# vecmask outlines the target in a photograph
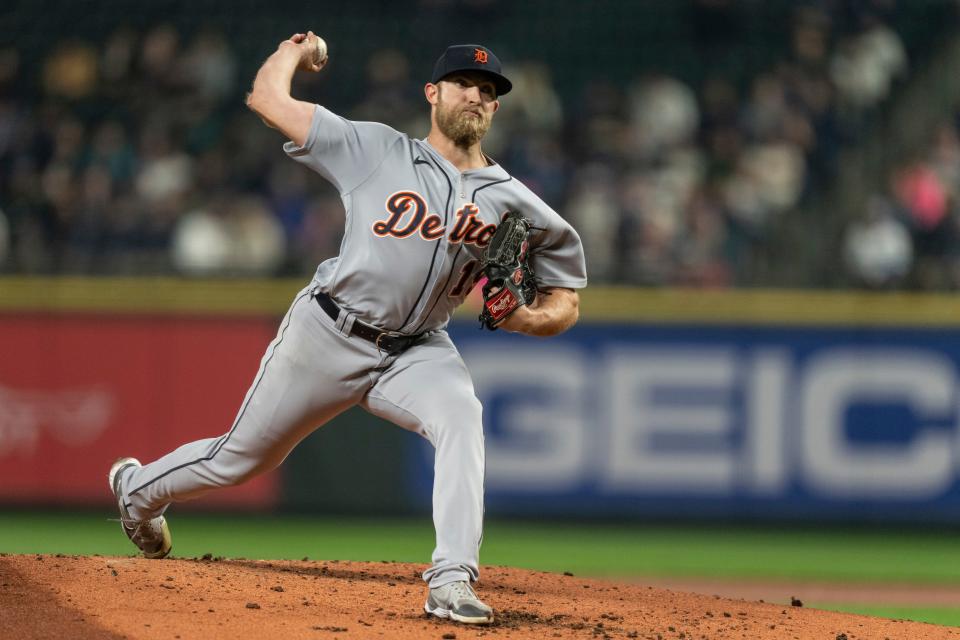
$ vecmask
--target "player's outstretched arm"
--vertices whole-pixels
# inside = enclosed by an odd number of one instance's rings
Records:
[[[556,335],[568,329],[577,322],[579,315],[579,296],[575,290],[563,288],[547,288],[539,293],[532,304],[520,307],[498,325],[498,328],[513,332],[544,337]]]
[[[298,69],[315,72],[321,69],[327,59],[317,60],[317,37],[311,32],[304,34],[294,34],[291,38],[280,43],[279,47],[263,64],[256,75],[252,89],[246,100],[247,106],[261,117],[267,125],[280,131],[298,146],[303,146],[308,135],[315,106],[310,103],[294,99],[291,95],[291,83],[294,72]]]

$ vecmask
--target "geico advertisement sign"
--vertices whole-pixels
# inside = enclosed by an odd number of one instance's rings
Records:
[[[799,358],[788,349],[700,346],[644,347],[606,343],[594,351],[565,344],[513,343],[492,348],[471,344],[463,350],[486,414],[487,486],[494,490],[557,492],[585,490],[602,494],[665,494],[775,497],[789,493],[829,499],[933,499],[950,490],[960,467],[960,430],[957,425],[958,375],[953,360],[932,349],[821,348]],[[886,425],[903,418],[897,437],[871,437],[870,415]],[[857,438],[851,437],[849,416],[855,409],[866,410],[867,421],[860,420]]]

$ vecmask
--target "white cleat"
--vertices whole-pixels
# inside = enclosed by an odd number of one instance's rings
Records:
[[[147,520],[139,521],[131,518],[124,503],[120,485],[122,478],[123,472],[132,467],[139,467],[143,465],[135,458],[123,457],[114,462],[108,474],[108,479],[111,489],[117,500],[122,528],[127,537],[142,551],[144,556],[149,559],[159,559],[164,557],[170,552],[172,545],[170,533],[165,518],[161,516]]]
[[[494,610],[480,600],[467,581],[458,581],[435,588],[431,588],[424,609],[429,614],[444,619],[448,619],[467,624],[491,624],[494,620]]]

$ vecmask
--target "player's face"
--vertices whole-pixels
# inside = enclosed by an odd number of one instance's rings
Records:
[[[495,85],[483,75],[469,72],[450,76],[439,82],[436,109],[436,123],[441,132],[459,146],[468,147],[480,141],[489,129],[492,122],[493,115],[499,106]]]

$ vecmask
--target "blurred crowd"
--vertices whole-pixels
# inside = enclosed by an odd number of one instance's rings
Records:
[[[811,194],[829,185],[841,148],[856,143],[872,113],[879,109],[910,70],[905,47],[881,12],[865,10],[840,22],[828,3],[810,3],[793,10],[782,42],[758,72],[744,79],[707,71],[699,82],[639,68],[635,77],[597,80],[568,95],[558,92],[554,69],[541,60],[509,60],[505,73],[514,81],[483,148],[575,225],[583,238],[592,282],[653,285],[730,286],[764,284],[764,259],[771,253],[771,238],[785,218],[800,215]],[[308,275],[320,260],[337,253],[343,221],[340,198],[322,179],[283,156],[280,137],[244,108],[243,96],[253,77],[240,77],[238,56],[221,30],[205,29],[187,34],[167,24],[144,31],[121,27],[103,41],[63,40],[36,66],[24,64],[15,47],[0,50],[0,271],[10,273]],[[956,225],[952,204],[960,184],[960,147],[956,123],[945,123],[930,154],[897,168],[888,193],[874,197],[867,213],[846,233],[847,264],[863,286],[902,285],[916,261],[951,253]],[[402,50],[373,50],[364,67],[365,97],[348,105],[324,91],[323,76],[299,79],[295,87],[351,119],[383,121],[417,138],[427,134],[429,113],[420,93],[427,69],[414,69]],[[697,36],[705,70],[716,47],[731,46],[706,26]]]
[[[863,212],[848,224],[844,238],[844,252],[847,265],[856,283],[865,287],[880,289],[903,288],[929,290],[960,289],[960,110],[954,117],[939,123],[932,141],[926,149],[894,166],[882,188],[872,193]]]
[[[307,252],[329,253],[335,231],[325,230],[309,240],[317,202],[308,197],[305,175],[284,168],[269,148],[278,146],[276,134],[263,136],[260,124],[243,110],[236,60],[221,32],[203,31],[186,43],[171,25],[162,25],[144,34],[122,27],[100,46],[80,40],[69,41],[54,49],[41,66],[41,93],[32,104],[23,104],[8,90],[0,100],[0,179],[4,196],[1,204],[11,240],[7,262],[10,270],[28,273],[136,274],[173,272],[273,274],[306,257]],[[13,49],[0,54],[0,87],[16,84],[19,62]],[[319,217],[323,225],[336,226],[332,215]]]
[[[563,210],[585,237],[591,276],[613,281],[655,285],[721,286],[762,284],[775,232],[785,216],[797,216],[809,195],[830,184],[841,147],[856,143],[870,114],[888,97],[893,86],[907,71],[906,52],[896,33],[870,12],[858,17],[853,31],[839,35],[829,12],[806,6],[795,12],[782,58],[772,60],[765,70],[749,78],[742,89],[724,75],[708,75],[698,91],[675,78],[653,74],[634,79],[622,94],[610,88],[589,94],[571,120],[575,140],[570,157],[577,158]]]

